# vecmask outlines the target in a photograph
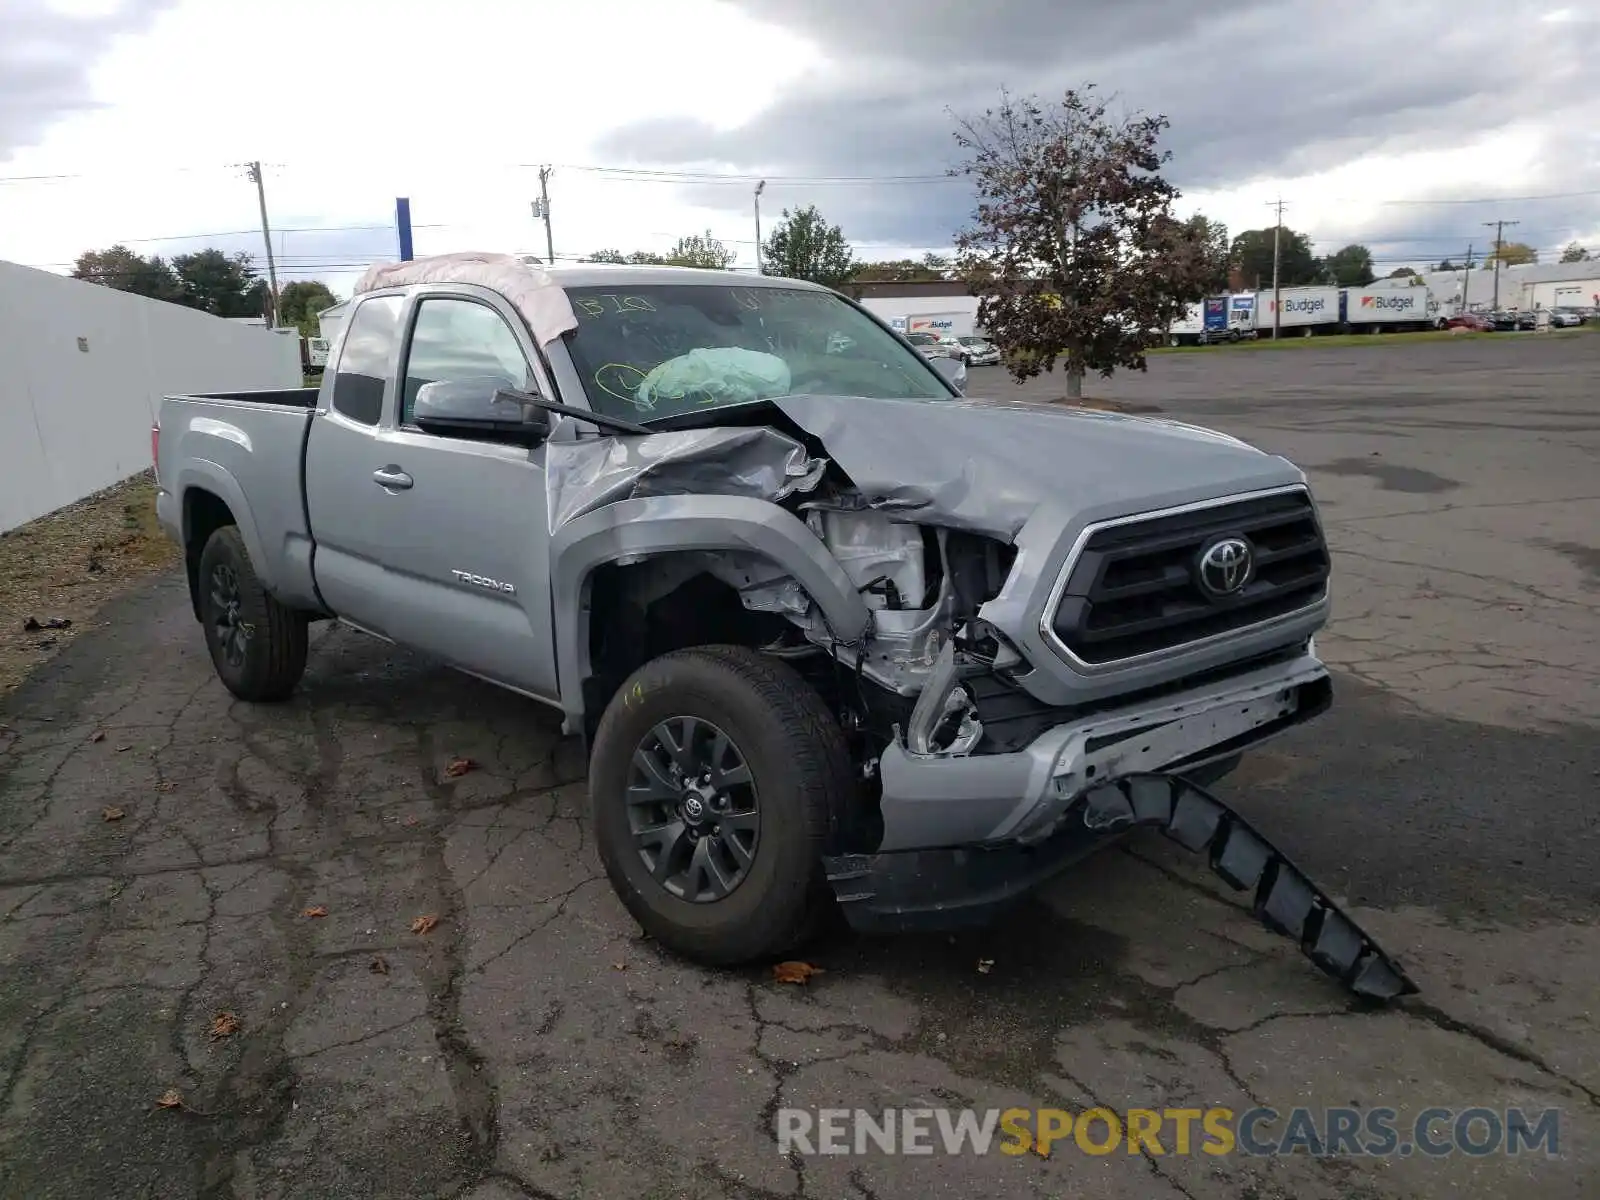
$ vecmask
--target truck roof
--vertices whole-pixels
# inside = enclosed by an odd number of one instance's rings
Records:
[[[735,271],[670,266],[599,263],[558,264],[544,269],[558,285],[580,287],[639,284],[718,284],[726,286],[795,288],[822,291],[826,289],[807,281]]]

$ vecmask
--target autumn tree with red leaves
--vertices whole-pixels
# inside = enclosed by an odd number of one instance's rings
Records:
[[[1208,249],[1193,227],[1171,215],[1179,190],[1159,175],[1170,155],[1158,143],[1169,122],[1160,114],[1114,118],[1091,84],[1048,105],[1032,97],[1015,101],[1003,92],[1001,105],[973,118],[957,118],[956,139],[967,159],[951,173],[971,177],[979,199],[971,226],[956,235],[958,271],[981,299],[978,321],[1004,353],[1011,374],[1019,383],[1063,363],[1069,398],[1081,397],[1083,376],[1091,369],[1108,378],[1117,367],[1145,370],[1145,353],[1206,289]]]

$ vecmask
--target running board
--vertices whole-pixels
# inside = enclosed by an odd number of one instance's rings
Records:
[[[1158,826],[1167,838],[1195,853],[1205,853],[1212,870],[1236,891],[1252,890],[1252,913],[1269,929],[1293,939],[1318,968],[1364,999],[1384,1003],[1420,991],[1400,966],[1302,872],[1240,816],[1209,793],[1180,776],[1140,774],[1124,777],[1087,793],[1077,804],[1085,828],[1104,835],[1135,826]]]

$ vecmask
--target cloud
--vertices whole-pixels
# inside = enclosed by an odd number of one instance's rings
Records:
[[[176,0],[126,0],[88,7],[46,0],[6,0],[0,7],[0,162],[7,161],[16,150],[38,143],[47,128],[59,117],[97,107],[90,88],[90,73],[97,59],[120,37],[144,30],[158,14]]]
[[[1116,95],[1120,106],[1169,116],[1170,177],[1199,197],[1313,181],[1344,172],[1356,203],[1327,205],[1316,195],[1293,196],[1301,220],[1326,208],[1329,218],[1366,226],[1370,235],[1438,229],[1452,237],[1459,220],[1447,210],[1425,220],[1362,201],[1424,195],[1434,186],[1462,195],[1517,195],[1600,186],[1591,132],[1593,103],[1583,75],[1600,51],[1600,14],[1549,7],[1560,19],[1542,20],[1538,4],[1474,8],[1469,20],[1452,0],[1364,6],[1355,20],[1347,7],[1306,0],[1210,7],[1176,0],[1121,0],[1116,4],[1002,0],[979,9],[940,0],[792,0],[782,5],[733,0],[743,11],[821,45],[829,62],[799,77],[753,119],[731,129],[679,118],[642,122],[614,130],[598,146],[603,157],[659,167],[709,166],[788,179],[768,186],[775,202],[814,202],[853,239],[944,245],[972,207],[965,185],[943,181],[872,186],[826,181],[842,176],[938,176],[957,159],[950,112],[975,113],[997,102],[1002,87],[1047,98],[1090,80]],[[1451,163],[1449,173],[1429,180],[1404,166],[1414,156],[1492,145],[1517,138],[1528,151]],[[1592,232],[1600,223],[1600,198],[1580,199],[1542,222]],[[690,185],[685,194],[710,207],[748,205],[748,197],[724,187]],[[1266,225],[1266,210],[1256,206],[1234,228]],[[1393,164],[1393,177],[1353,167]]]

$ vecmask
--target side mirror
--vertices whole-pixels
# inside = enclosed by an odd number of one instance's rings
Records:
[[[964,395],[967,383],[967,368],[964,360],[946,357],[941,357],[930,360],[932,365],[959,393]]]
[[[412,420],[426,432],[462,437],[479,436],[531,446],[536,445],[548,435],[550,428],[549,411],[527,402],[533,394],[517,388],[513,380],[500,376],[482,376],[426,383],[418,390]]]

